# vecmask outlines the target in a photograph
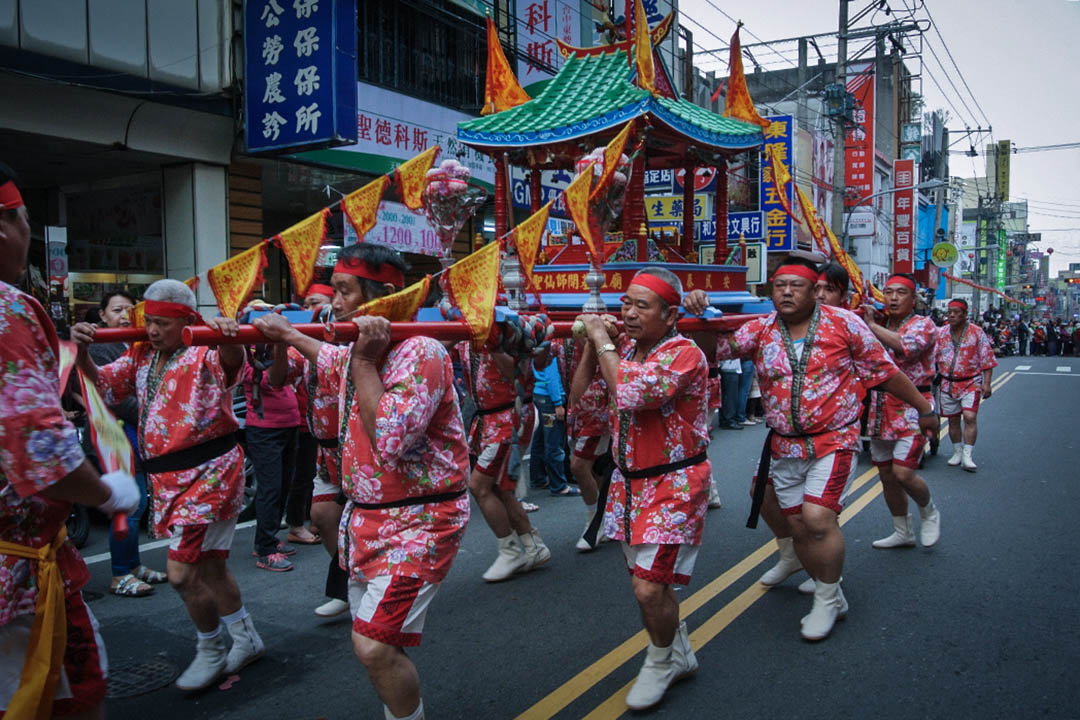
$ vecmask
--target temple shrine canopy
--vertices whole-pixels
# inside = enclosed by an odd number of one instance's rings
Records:
[[[536,98],[507,110],[460,123],[457,135],[462,142],[484,152],[507,152],[511,164],[544,169],[572,168],[583,150],[604,144],[630,119],[645,117],[649,127],[645,143],[648,169],[687,167],[688,160],[699,165],[712,165],[722,158],[759,147],[763,140],[760,126],[712,113],[670,92],[656,96],[635,84],[637,72],[624,45],[582,49],[573,48],[562,68]]]

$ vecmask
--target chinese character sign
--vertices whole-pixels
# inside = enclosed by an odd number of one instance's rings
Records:
[[[845,166],[845,183],[847,188],[856,190],[854,194],[849,194],[845,199],[845,207],[852,208],[873,193],[875,146],[875,67],[873,63],[858,63],[850,66],[847,81],[847,91],[854,96],[855,106],[854,116],[855,124],[846,134]]]
[[[566,0],[517,0],[517,39],[519,58],[517,73],[519,82],[526,91],[530,84],[549,79],[552,75],[547,68],[559,69],[563,61],[555,41],[556,37],[568,45],[579,46],[581,18],[577,3]]]
[[[772,124],[764,131],[764,142],[762,148],[760,168],[760,189],[759,206],[764,217],[764,238],[768,249],[774,251],[790,251],[795,249],[795,236],[793,220],[785,210],[779,194],[781,190],[774,182],[770,165],[770,158],[775,154],[790,170],[792,176],[796,178],[795,167],[795,155],[793,150],[794,120],[790,115],[768,117]],[[790,207],[794,183],[790,183],[782,190],[787,196]],[[755,237],[761,237],[760,233]]]
[[[357,37],[356,28],[356,5],[346,0],[246,0],[244,14],[245,96],[245,140],[249,152],[355,141],[355,87],[357,72],[355,57]]]
[[[909,159],[899,159],[894,161],[893,194],[893,273],[914,273],[914,254],[916,229],[913,220],[918,210],[914,189],[916,173],[914,161]]]

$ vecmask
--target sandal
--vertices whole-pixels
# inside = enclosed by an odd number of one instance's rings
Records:
[[[320,544],[321,540],[319,536],[309,531],[306,527],[301,526],[294,530],[290,530],[287,536],[287,542],[308,545]]]
[[[127,575],[113,578],[110,588],[111,593],[119,596],[136,597],[144,597],[154,592],[154,589],[147,583],[141,580],[132,573],[128,573]]]
[[[522,501],[521,504],[523,509],[528,513],[534,512],[540,510],[539,506],[535,504],[530,502]]]
[[[153,570],[141,564],[131,572],[136,578],[146,583],[153,584],[160,584],[167,582],[167,576],[164,572]]]
[[[551,491],[550,494],[557,497],[565,497],[580,496],[581,494],[580,490],[570,485],[566,485],[561,491]]]

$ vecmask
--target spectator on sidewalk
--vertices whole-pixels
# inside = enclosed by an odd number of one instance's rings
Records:
[[[564,445],[566,437],[565,402],[562,380],[557,362],[553,362],[550,354],[546,353],[532,361],[535,381],[533,399],[540,416],[540,426],[533,435],[530,453],[530,482],[534,488],[547,487],[553,496],[579,496],[581,491],[567,483],[565,472],[565,452]]]
[[[719,428],[733,430],[741,430],[743,426],[736,419],[738,412],[738,401],[742,368],[741,360],[736,359],[722,360],[720,367],[721,373],[721,393],[722,401],[720,411]]]

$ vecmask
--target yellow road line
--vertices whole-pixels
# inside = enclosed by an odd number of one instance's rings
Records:
[[[515,720],[549,720],[575,701],[588,690],[638,654],[648,643],[647,632],[641,630],[571,678],[518,716]],[[744,576],[748,572],[776,552],[775,542],[770,540],[689,597],[680,602],[680,618],[684,620]],[[716,629],[714,633],[700,643],[703,645],[768,590],[756,582],[706,623],[712,622],[723,612],[733,612],[728,620]],[[840,516],[841,525],[862,509],[880,493],[880,483],[851,504]],[[620,713],[625,710],[624,698],[629,684],[586,717],[618,717],[607,715],[593,715],[610,704],[622,702]],[[849,496],[877,477],[877,469],[872,467],[853,481]],[[1007,373],[992,384],[995,391],[1016,373]],[[696,649],[695,639],[706,625],[691,633],[691,642]],[[941,439],[948,435],[947,422],[938,434]]]

